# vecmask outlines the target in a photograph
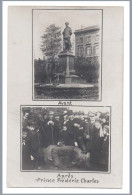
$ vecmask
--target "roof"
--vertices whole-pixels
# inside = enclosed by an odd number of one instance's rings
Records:
[[[82,32],[86,32],[91,31],[100,30],[100,27],[96,25],[97,26],[91,26],[77,30],[76,29],[74,33],[77,34]]]

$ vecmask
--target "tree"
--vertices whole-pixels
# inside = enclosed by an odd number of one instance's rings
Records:
[[[85,57],[79,57],[75,59],[75,68],[76,74],[82,78],[83,79],[87,81],[87,83],[98,83],[99,75],[99,69],[100,65],[97,57],[83,58]]]
[[[46,28],[45,33],[41,38],[42,38],[42,42],[41,49],[44,55],[47,56],[48,60],[50,57],[50,59],[54,59],[54,58],[58,53],[61,49],[61,28],[57,26],[54,25],[56,24],[51,24],[50,26]]]
[[[48,64],[48,69],[47,67],[48,73],[48,75],[50,83],[51,83],[55,73],[55,57],[61,49],[61,28],[59,26],[55,26],[55,24],[51,24],[50,26],[46,28],[45,33],[41,38],[42,38],[42,42],[41,49],[43,53],[47,58]]]

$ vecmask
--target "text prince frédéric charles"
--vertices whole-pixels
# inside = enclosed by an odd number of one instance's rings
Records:
[[[74,175],[70,173],[58,173],[56,179],[52,178],[53,177],[49,178],[51,177],[46,178],[46,177],[41,178],[37,178],[35,179],[37,183],[38,182],[43,183],[41,182],[48,183],[57,183],[55,182],[60,183],[99,183],[99,180],[98,180],[94,178],[88,178],[82,177],[78,178],[74,177]]]

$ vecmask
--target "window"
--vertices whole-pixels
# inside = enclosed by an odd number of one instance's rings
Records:
[[[82,46],[80,47],[79,48],[79,55],[81,58],[84,54],[84,50]]]
[[[89,36],[86,38],[87,42],[91,42],[91,36]]]
[[[95,55],[99,55],[99,46],[97,45],[95,46],[94,47],[94,53]]]
[[[92,47],[88,46],[86,49],[86,54],[87,56],[91,56],[92,54]]]
[[[82,44],[83,42],[83,37],[80,37],[76,39],[76,43],[78,44]]]
[[[83,37],[80,37],[80,43],[83,43]]]
[[[95,40],[98,41],[99,41],[99,35],[96,35],[96,36]]]

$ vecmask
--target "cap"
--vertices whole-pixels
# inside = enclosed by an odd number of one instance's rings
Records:
[[[108,134],[109,132],[109,127],[110,126],[106,125],[102,128],[105,129]]]
[[[95,114],[92,112],[88,112],[88,116],[91,117],[95,117]]]
[[[59,113],[55,113],[55,116],[60,116]]]
[[[54,115],[54,112],[53,111],[49,111],[49,115]]]
[[[65,109],[65,111],[63,111],[62,116],[68,115],[68,113]]]

